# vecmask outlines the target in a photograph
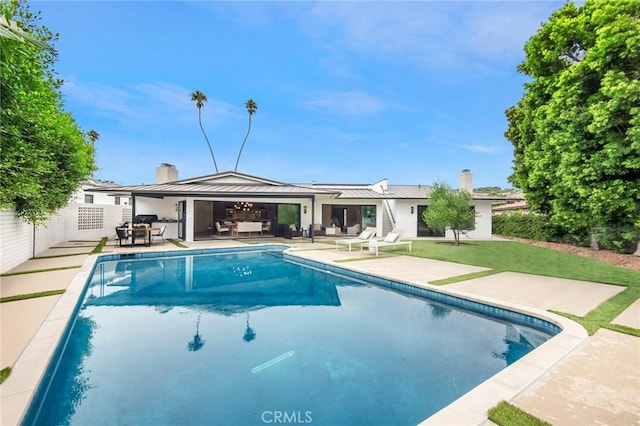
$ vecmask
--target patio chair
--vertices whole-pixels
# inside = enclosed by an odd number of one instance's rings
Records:
[[[269,233],[271,228],[271,221],[266,221],[262,226],[262,233],[266,232]]]
[[[368,242],[375,237],[376,233],[376,228],[368,227],[359,234],[357,238],[339,239],[335,240],[336,248],[339,249],[341,245],[347,245],[350,252],[352,248],[352,244]]]
[[[373,240],[366,242],[361,245],[361,251],[366,247],[371,251],[375,251],[376,256],[379,256],[379,247],[394,247],[402,245],[409,245],[409,252],[412,248],[412,241],[399,241],[400,234],[392,231],[388,233],[386,237],[382,240]]]
[[[142,240],[145,246],[150,245],[150,232],[148,226],[134,226],[132,229],[132,236],[133,244],[136,244],[136,240]]]
[[[321,224],[317,223],[316,224],[310,225],[309,228],[308,234],[310,235],[313,233],[314,236],[325,236],[325,229]]]
[[[219,222],[216,221],[215,223],[218,236],[225,232],[228,234],[230,234],[230,228],[228,227],[222,227]]]
[[[346,227],[348,228],[346,233],[348,236],[352,236],[357,235],[360,231],[360,224],[354,224],[356,225]]]
[[[157,232],[151,234],[151,242],[153,242],[153,237],[160,237],[164,243],[164,236],[163,236],[167,226],[162,226],[159,231],[155,231]]]
[[[123,244],[122,242],[123,240],[127,241],[132,238],[130,234],[126,228],[118,227],[115,228],[116,232],[117,238],[119,241],[119,246],[123,248]],[[124,244],[129,246],[132,244]]]

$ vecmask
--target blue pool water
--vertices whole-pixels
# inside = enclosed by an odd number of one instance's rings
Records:
[[[306,261],[294,262],[279,249],[267,250],[256,247],[249,251],[204,252],[196,255],[165,254],[158,258],[109,256],[97,263],[74,322],[25,418],[25,424],[120,425],[251,425],[269,423],[311,423],[321,425],[356,425],[369,424],[412,425],[420,422],[556,334],[560,329],[543,321],[466,301],[468,311],[441,302],[442,296],[411,288],[412,295],[386,286],[408,288],[385,280],[379,286],[361,280],[366,276]]]

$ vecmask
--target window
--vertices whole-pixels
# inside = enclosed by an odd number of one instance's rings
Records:
[[[362,230],[367,227],[376,227],[376,205],[365,205],[361,207],[362,226]]]
[[[278,224],[285,224],[289,225],[293,224],[299,226],[300,222],[300,204],[278,204],[277,209]]]
[[[94,202],[94,196],[91,194],[85,194],[84,197],[84,203],[89,204],[93,204]]]
[[[332,205],[324,204],[322,207],[322,224],[325,226],[339,226],[346,232],[346,228],[358,225],[361,230],[367,227],[376,227],[377,222],[376,205],[360,205],[340,204]]]
[[[423,214],[429,207],[425,205],[417,205],[417,237],[444,237],[445,233],[442,231],[434,230],[428,227],[428,225],[424,222],[423,218]]]
[[[121,197],[117,196],[115,198],[115,205],[120,205],[121,203],[120,198]]]

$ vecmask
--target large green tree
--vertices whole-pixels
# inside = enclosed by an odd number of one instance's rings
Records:
[[[40,16],[29,11],[26,1],[12,0],[8,2],[0,2],[0,15],[30,37],[0,37],[2,57],[0,61],[1,80],[0,95],[0,121],[2,126],[0,130],[0,208],[14,207],[17,215],[30,222],[37,223],[44,221],[48,216],[67,204],[71,196],[84,180],[90,177],[94,167],[92,147],[87,135],[82,131],[69,113],[64,111],[60,89],[62,81],[56,78],[53,66],[56,59],[55,51],[49,47],[57,38],[46,27],[38,25]],[[32,38],[41,43],[28,42]]]
[[[510,124],[505,134],[514,146],[514,172],[510,178],[511,182],[525,191],[527,199],[532,208],[548,215],[555,224],[575,235],[583,235],[598,227],[640,229],[640,0],[586,0],[581,7],[569,2],[553,13],[550,18],[525,45],[526,58],[518,70],[531,78],[520,101],[505,112]]]
[[[475,223],[476,215],[475,210],[472,205],[472,198],[471,194],[465,191],[455,191],[445,184],[441,183],[435,183],[429,196],[428,208],[422,213],[422,219],[426,224],[430,228],[437,231],[445,232],[448,227],[454,234],[455,245],[459,245],[461,232],[475,229]]]

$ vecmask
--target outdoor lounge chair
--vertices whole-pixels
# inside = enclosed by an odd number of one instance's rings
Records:
[[[339,249],[341,245],[347,245],[349,249],[349,252],[351,252],[352,244],[361,243],[365,243],[371,241],[371,239],[375,237],[376,233],[376,229],[371,227],[367,227],[364,231],[359,234],[357,238],[341,239],[335,240],[336,248]]]
[[[371,251],[375,251],[376,256],[379,256],[379,247],[394,247],[402,245],[409,245],[409,252],[412,248],[412,241],[399,241],[399,234],[394,232],[389,232],[386,237],[382,240],[372,240],[366,242],[361,245],[361,251],[366,247]]]

